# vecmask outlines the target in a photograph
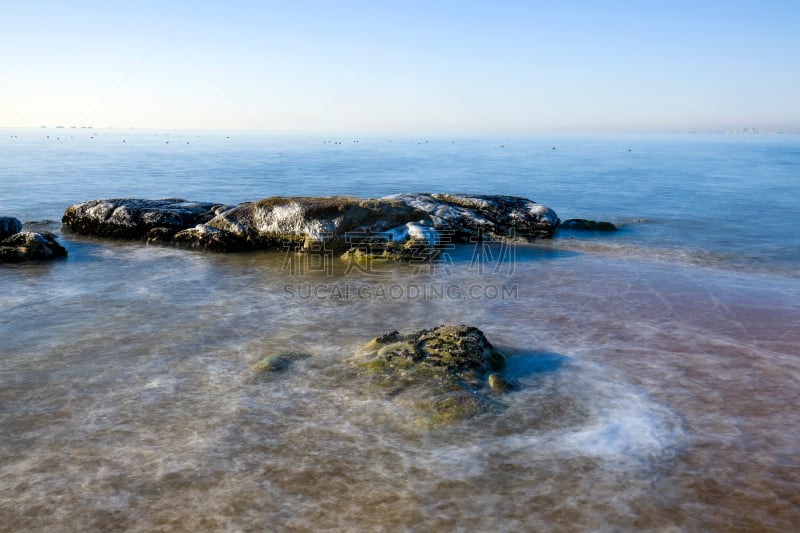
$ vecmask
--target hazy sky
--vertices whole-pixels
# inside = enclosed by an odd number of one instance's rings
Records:
[[[0,126],[83,125],[124,127],[456,132],[507,133],[584,131],[675,131],[740,127],[800,129],[800,1],[680,1],[434,1],[216,1],[33,1],[0,0]]]

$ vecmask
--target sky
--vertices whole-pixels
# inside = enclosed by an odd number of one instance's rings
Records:
[[[800,0],[652,1],[413,1],[239,1],[36,1],[0,0],[0,127],[77,126],[231,130],[486,133],[717,131],[743,127],[800,131]]]

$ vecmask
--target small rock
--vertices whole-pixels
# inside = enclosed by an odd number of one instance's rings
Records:
[[[412,409],[420,425],[430,428],[462,421],[476,416],[485,411],[492,401],[485,393],[507,392],[511,388],[499,373],[505,366],[505,356],[494,348],[479,329],[462,325],[443,325],[403,335],[396,331],[384,334],[370,341],[360,349],[354,361],[357,366],[376,379],[379,386],[389,390],[392,398]]]
[[[611,232],[617,231],[618,228],[613,224],[609,222],[598,221],[583,219],[569,219],[564,221],[560,224],[559,229],[566,229],[584,231]]]
[[[11,217],[0,217],[0,241],[1,241],[13,235],[22,231],[22,223],[18,219]]]
[[[494,392],[506,392],[511,391],[513,387],[511,383],[498,373],[493,373],[488,376],[488,384],[490,389]]]
[[[47,233],[20,232],[0,241],[0,262],[16,263],[34,260],[48,260],[66,256],[68,251],[55,241],[54,235]]]
[[[310,357],[308,354],[300,352],[283,352],[268,355],[259,360],[249,368],[249,372],[254,380],[258,381],[266,379],[271,374],[285,371],[297,360]]]

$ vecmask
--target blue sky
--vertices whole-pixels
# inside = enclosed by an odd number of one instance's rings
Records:
[[[381,131],[495,133],[716,130],[743,127],[800,130],[800,1],[618,1],[438,2],[268,1],[184,2],[114,1],[29,2],[2,0],[0,12],[0,126],[81,125],[148,128],[202,128],[313,131]]]

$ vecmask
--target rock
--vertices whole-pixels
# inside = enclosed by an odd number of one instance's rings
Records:
[[[188,248],[194,248],[219,252],[231,252],[249,249],[245,237],[224,230],[208,226],[203,224],[200,224],[193,228],[186,229],[176,233],[172,239],[172,243],[178,246]]]
[[[249,372],[253,381],[264,381],[270,374],[282,372],[288,369],[296,360],[303,359],[310,357],[308,354],[300,352],[283,352],[268,355],[264,357],[250,367]]]
[[[172,228],[156,227],[147,231],[142,238],[142,241],[147,244],[163,244],[170,243],[176,234],[176,230]]]
[[[465,241],[475,238],[532,239],[551,236],[559,220],[551,209],[524,198],[505,196],[433,194],[407,194],[379,199],[364,199],[348,197],[272,197],[231,207],[220,204],[189,202],[177,199],[156,200],[130,199],[94,200],[71,206],[65,212],[62,221],[65,227],[82,234],[118,238],[139,238],[148,243],[172,243],[179,246],[220,251],[261,250],[294,248],[297,252],[349,254],[357,258],[403,260],[429,257],[443,242]]]
[[[583,219],[569,219],[564,221],[560,224],[559,229],[566,229],[584,231],[610,232],[617,231],[618,228],[613,224],[609,222],[598,221]]]
[[[0,242],[0,262],[16,263],[33,260],[48,260],[67,256],[67,250],[57,243],[52,234],[48,233],[19,232],[1,241]]]
[[[22,223],[18,219],[11,217],[0,217],[0,241],[1,241],[13,235],[22,231]]]
[[[508,239],[518,238],[529,240],[540,238],[551,238],[559,222],[556,212],[547,207],[522,197],[495,195],[470,195],[417,193],[393,195],[385,198],[402,201],[429,214],[436,229],[453,232],[456,241],[468,241],[477,237]]]
[[[80,234],[114,238],[133,239],[141,239],[153,228],[162,228],[176,232],[207,221],[230,207],[217,203],[189,202],[179,199],[146,200],[142,199],[122,198],[120,199],[105,199],[88,201],[68,207],[63,215],[62,224],[67,228]]]
[[[396,331],[377,337],[362,347],[361,354],[369,364],[379,362],[392,366],[400,365],[407,369],[407,363],[420,364],[443,368],[449,371],[476,370],[489,371],[503,369],[505,357],[494,348],[478,328],[461,325],[441,325],[434,328],[403,335]]]
[[[494,348],[479,329],[462,325],[442,325],[437,327],[403,335],[395,331],[373,339],[362,347],[353,361],[361,369],[378,380],[383,387],[391,389],[391,397],[407,404],[416,414],[417,422],[428,428],[461,421],[478,415],[492,403],[486,392],[502,392],[510,388],[499,373],[505,367],[505,356]]]
[[[204,235],[203,231],[221,230],[233,236],[247,249],[284,249],[288,246],[294,246],[299,251],[344,252],[356,243],[370,239],[398,242],[408,239],[409,234],[417,230],[416,226],[428,221],[428,215],[400,201],[387,200],[361,199],[346,197],[272,197],[240,205],[219,215],[196,229],[198,235]],[[205,247],[199,241],[197,247]],[[180,235],[188,241],[188,236]]]
[[[512,383],[501,375],[497,373],[489,374],[487,380],[489,388],[494,392],[507,392],[513,389]]]

